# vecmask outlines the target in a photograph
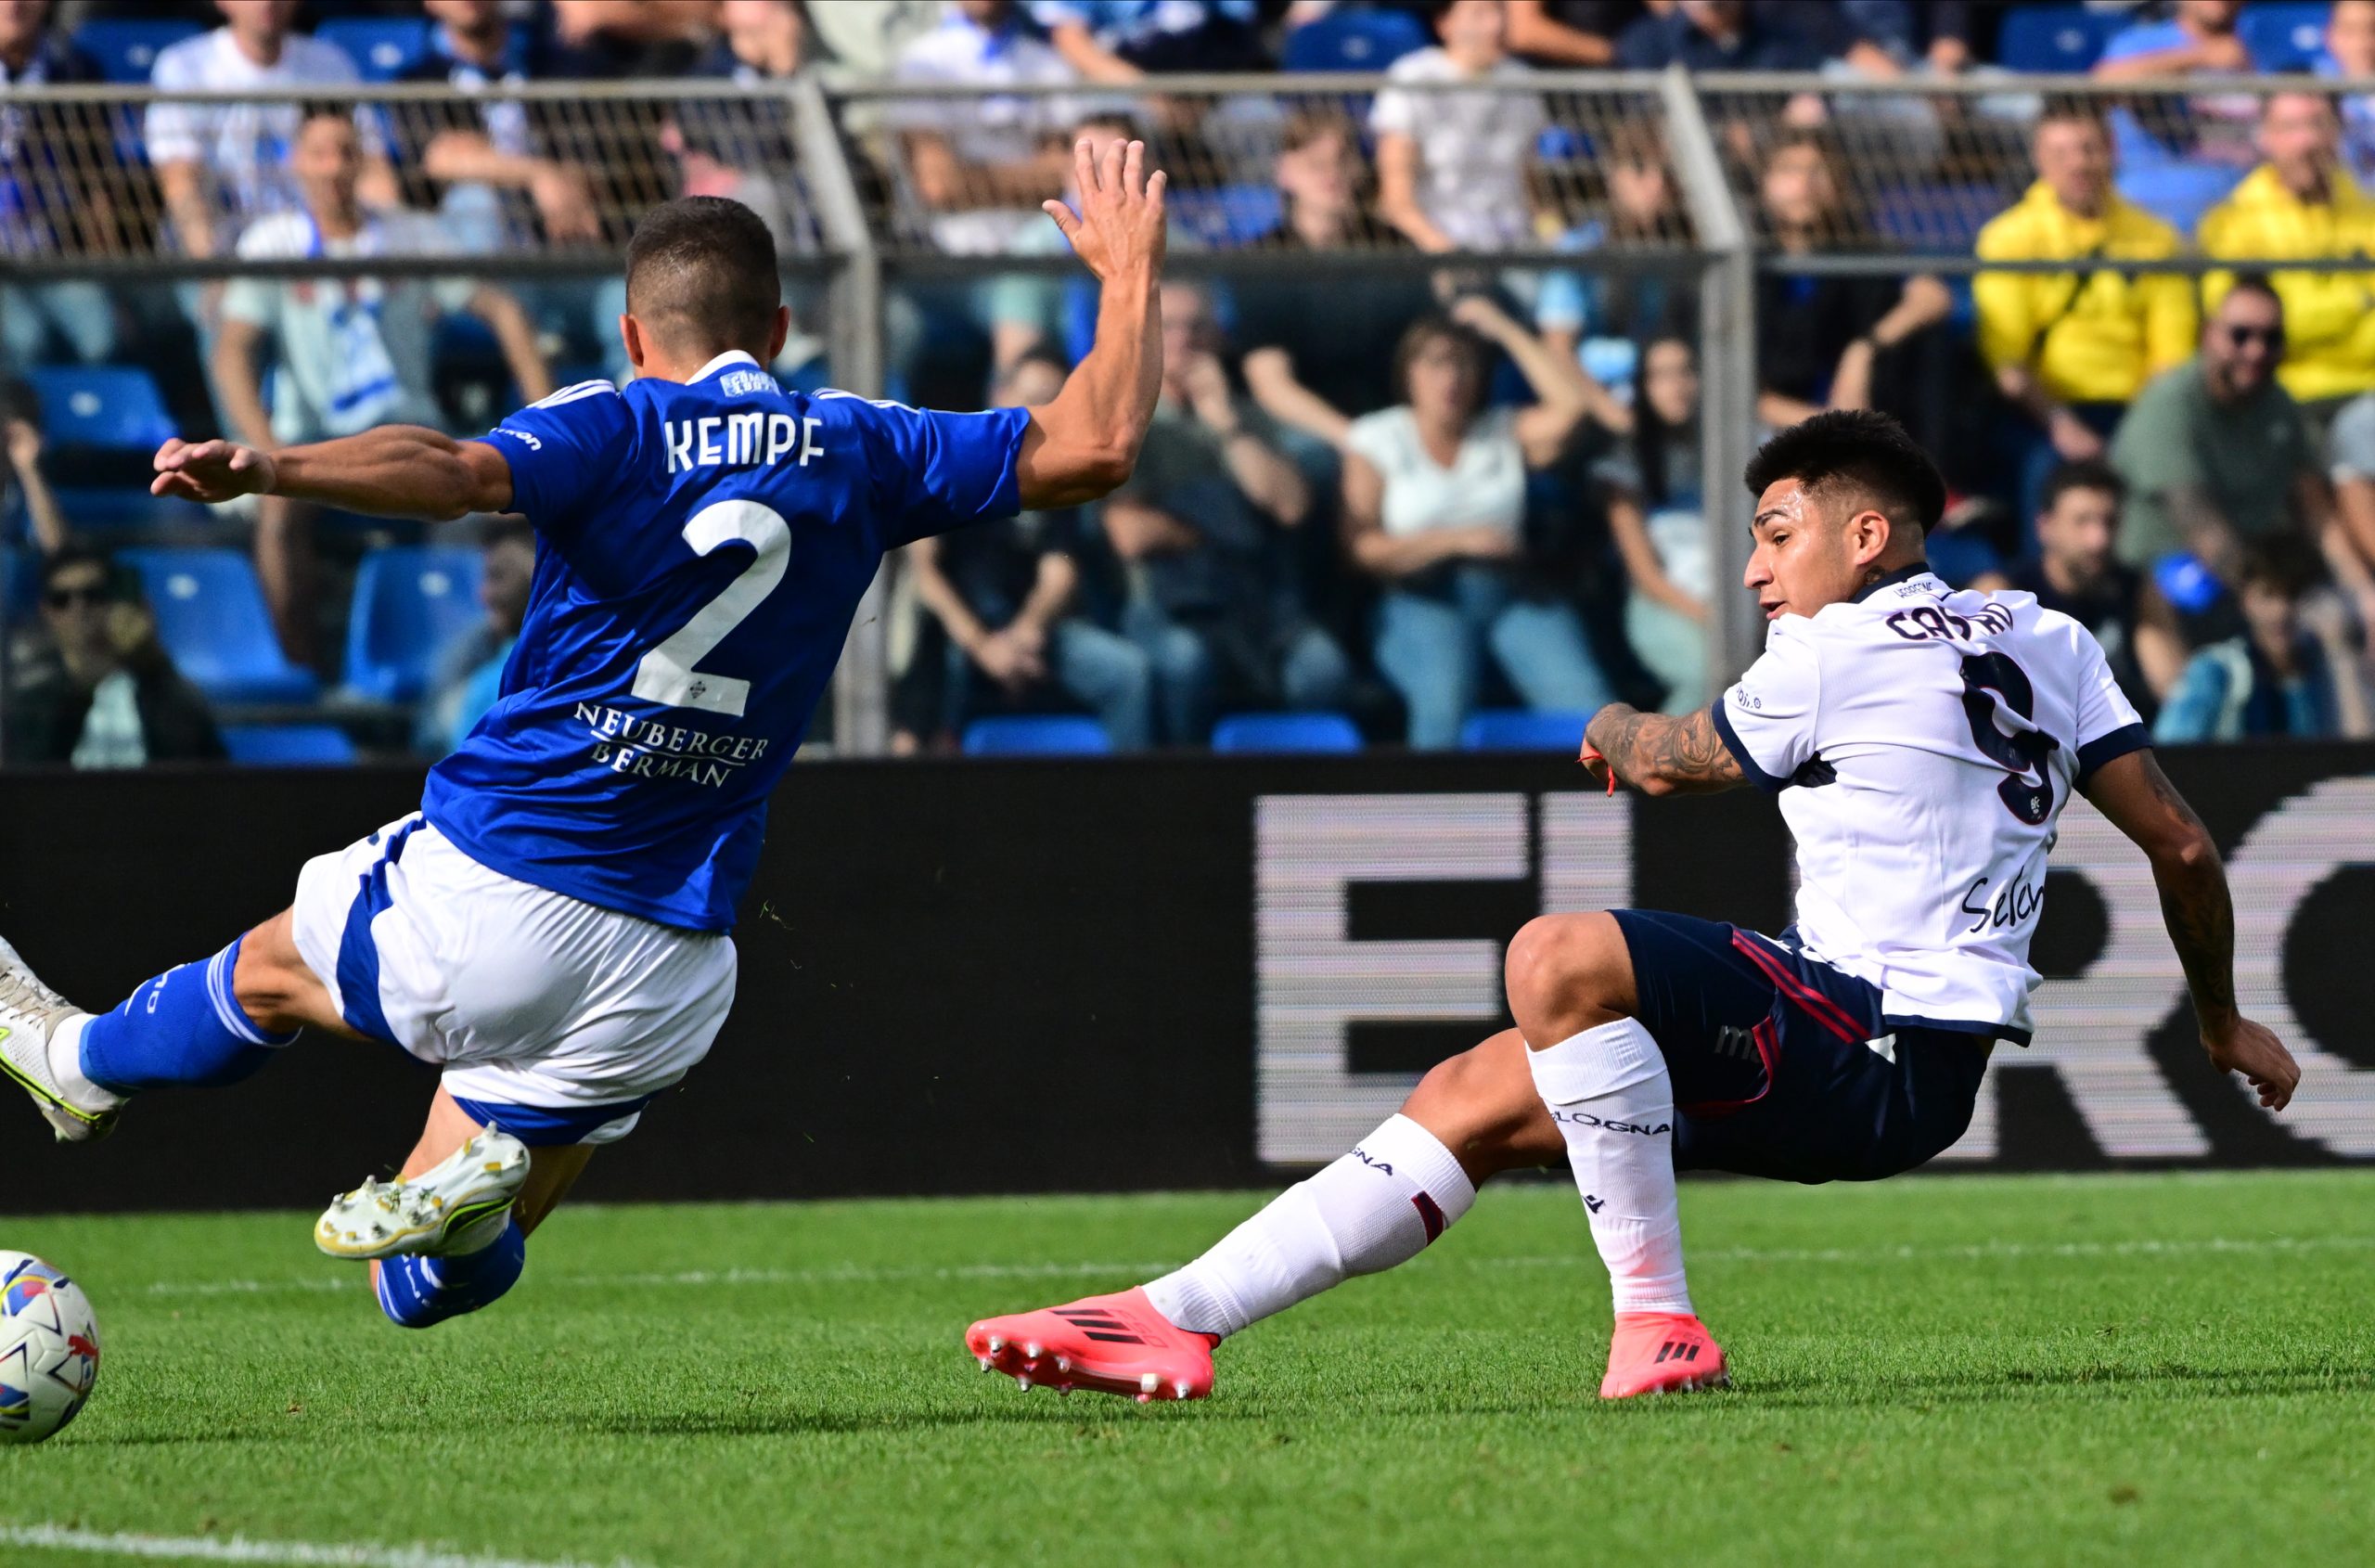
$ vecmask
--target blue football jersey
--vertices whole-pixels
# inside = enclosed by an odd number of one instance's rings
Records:
[[[943,414],[834,392],[788,393],[747,353],[723,354],[687,384],[637,379],[622,392],[602,381],[570,387],[507,418],[483,439],[507,457],[518,510],[539,534],[530,603],[494,706],[430,776],[422,805],[428,819],[473,860],[518,880],[679,928],[725,930],[756,867],[769,795],[796,751],[842,649],[854,611],[886,551],[930,534],[1019,510],[1016,467],[1028,411]]]

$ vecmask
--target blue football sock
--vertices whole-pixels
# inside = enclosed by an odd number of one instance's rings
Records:
[[[401,1328],[424,1329],[490,1305],[511,1289],[524,1269],[525,1233],[514,1220],[492,1244],[471,1253],[444,1257],[393,1256],[379,1265],[378,1293],[383,1313]]]
[[[80,1050],[83,1073],[102,1087],[121,1095],[167,1086],[214,1086],[238,1082],[262,1068],[295,1034],[273,1035],[257,1025],[238,1000],[231,988],[243,937],[203,964],[185,964],[143,983],[118,1009],[93,1016],[83,1031]]]

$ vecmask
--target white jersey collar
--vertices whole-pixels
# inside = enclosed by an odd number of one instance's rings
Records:
[[[1849,603],[1860,604],[1889,588],[1901,585],[1913,590],[1942,596],[1951,591],[1925,561],[1906,566],[1886,574],[1862,588],[1850,598]]]
[[[758,362],[746,351],[737,349],[725,352],[712,359],[687,379],[687,385],[696,384],[730,365],[743,365],[758,368]]]

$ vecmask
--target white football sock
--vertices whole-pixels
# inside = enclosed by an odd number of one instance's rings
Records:
[[[1597,1247],[1610,1271],[1615,1311],[1693,1314],[1684,1270],[1673,1154],[1674,1099],[1671,1080],[1657,1044],[1637,1020],[1622,1019],[1585,1031],[1549,1048],[1527,1052],[1535,1086],[1562,1132]]]
[[[1335,1286],[1350,1276],[1379,1272],[1409,1260],[1471,1207],[1475,1189],[1448,1149],[1418,1123],[1396,1113],[1351,1152],[1281,1195],[1191,1264],[1144,1287],[1151,1303],[1175,1327],[1225,1336]]]

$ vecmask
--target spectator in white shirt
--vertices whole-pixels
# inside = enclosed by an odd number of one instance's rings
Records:
[[[182,253],[205,258],[225,249],[249,219],[298,206],[298,196],[286,164],[300,120],[296,103],[164,103],[150,105],[144,125],[148,154],[157,173],[175,240]],[[152,68],[152,85],[162,92],[353,85],[359,80],[353,61],[337,46],[290,31],[300,0],[215,0],[225,25],[160,50]],[[373,122],[360,109],[354,116],[366,161],[365,198],[376,206],[395,201],[394,183]]]
[[[1059,194],[1071,160],[1059,134],[1076,117],[1077,108],[1060,96],[914,98],[894,106],[914,197],[930,214],[931,238],[944,252],[984,255],[1007,251],[1027,227],[1046,222],[1037,205]],[[1072,83],[1076,74],[1051,47],[1029,32],[1013,0],[953,0],[941,27],[912,41],[900,55],[893,81],[918,84],[1039,85]]]
[[[1534,213],[1527,182],[1538,137],[1548,121],[1539,94],[1507,89],[1532,73],[1506,50],[1507,17],[1498,0],[1453,0],[1435,19],[1442,44],[1404,56],[1388,71],[1389,84],[1477,83],[1475,91],[1407,91],[1390,85],[1377,95],[1369,121],[1376,139],[1380,215],[1425,251],[1488,250],[1523,242],[1534,235]]]
[[[1342,509],[1351,559],[1383,585],[1374,651],[1378,666],[1401,694],[1409,712],[1408,744],[1419,749],[1448,749],[1478,703],[1487,655],[1532,709],[1590,713],[1613,696],[1570,602],[1523,580],[1527,470],[1548,467],[1563,456],[1592,400],[1574,360],[1556,354],[1486,299],[1472,295],[1455,303],[1449,318],[1425,318],[1405,332],[1395,361],[1402,405],[1354,420],[1345,441]],[[1540,402],[1522,408],[1485,406],[1490,369],[1488,341],[1514,358]]]
[[[233,279],[225,292],[211,367],[225,418],[238,439],[262,450],[353,433],[382,423],[443,424],[430,381],[431,330],[440,311],[464,311],[484,319],[500,343],[523,399],[533,401],[554,390],[527,315],[509,294],[469,279],[292,278],[247,276]],[[435,254],[452,247],[435,218],[397,209],[366,212],[357,197],[363,158],[354,125],[342,105],[306,108],[289,161],[304,207],[258,219],[238,243],[239,257],[259,260]],[[266,496],[259,513],[258,568],[285,647],[294,660],[305,661],[312,644],[310,520],[287,499]],[[277,349],[272,413],[266,414],[257,360],[268,336]]]

